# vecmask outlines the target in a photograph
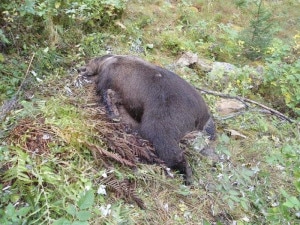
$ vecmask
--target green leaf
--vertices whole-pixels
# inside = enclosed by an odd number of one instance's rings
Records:
[[[72,215],[74,217],[76,214],[76,210],[77,212],[76,208],[77,207],[72,204],[69,204],[66,210],[68,214]]]
[[[231,199],[235,202],[240,202],[240,201],[239,197],[233,196],[234,195],[230,195],[230,199]]]
[[[65,218],[61,218],[57,220],[51,225],[71,225],[72,223],[68,220]]]
[[[26,216],[30,210],[32,208],[30,207],[23,207],[21,208],[17,211],[17,214],[20,216]]]
[[[82,209],[86,209],[92,206],[94,202],[94,190],[90,189],[92,190],[88,190],[79,200],[78,202],[78,206],[82,211]]]
[[[15,210],[14,206],[10,203],[11,204],[7,205],[5,212],[7,216],[11,217],[12,216],[15,214]]]
[[[290,196],[292,197],[288,197],[286,201],[283,205],[289,208],[294,208],[294,207],[298,210],[300,207],[300,201],[294,196]]]
[[[285,190],[281,189],[281,191],[282,195],[286,198],[290,197],[289,196]]]
[[[80,221],[86,221],[90,219],[92,215],[89,211],[79,211],[76,216]]]
[[[229,190],[229,195],[234,196],[239,196],[239,193],[237,191],[233,190]]]
[[[72,223],[68,220],[65,218],[61,218],[57,220],[51,225],[71,225]]]
[[[248,210],[248,206],[246,202],[247,201],[241,201],[240,203],[243,208],[243,209]]]
[[[179,189],[178,194],[185,196],[186,196],[190,195],[190,191],[189,188],[183,185],[180,186],[180,191]]]
[[[226,144],[228,144],[230,141],[230,139],[227,135],[223,134],[220,136],[221,141]]]

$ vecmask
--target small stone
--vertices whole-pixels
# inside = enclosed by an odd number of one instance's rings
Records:
[[[216,108],[219,114],[222,115],[227,115],[232,113],[237,112],[245,108],[245,105],[239,101],[232,99],[222,99],[216,103]]]

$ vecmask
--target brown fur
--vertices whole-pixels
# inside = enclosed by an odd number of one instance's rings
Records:
[[[215,136],[215,127],[207,106],[198,92],[188,83],[173,72],[149,63],[137,57],[132,56],[110,55],[105,55],[90,61],[86,66],[79,69],[82,75],[89,76],[97,75],[97,91],[107,108],[108,114],[114,116],[113,107],[117,104],[122,106],[121,109],[135,121],[138,131],[142,137],[149,140],[153,145],[159,158],[163,160],[168,167],[178,170],[186,175],[188,180],[191,175],[191,170],[187,163],[182,150],[179,147],[179,140],[187,133],[194,130],[205,130],[213,140]],[[114,93],[112,98],[108,96],[111,89]]]

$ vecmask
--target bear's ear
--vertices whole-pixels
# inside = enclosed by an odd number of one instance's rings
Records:
[[[78,73],[82,76],[92,76],[95,74],[93,73],[92,73],[88,66],[83,66],[77,69]]]
[[[79,68],[78,67],[77,72],[81,74],[81,73],[86,72],[87,69],[86,66],[83,66]]]

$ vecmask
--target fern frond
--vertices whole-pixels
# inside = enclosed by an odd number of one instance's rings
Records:
[[[100,155],[100,157],[108,158],[114,160],[123,165],[125,165],[131,167],[135,167],[135,164],[131,162],[130,161],[123,158],[118,154],[110,152],[111,151],[105,150],[105,149],[90,143],[85,143],[89,149],[93,152],[95,152],[95,155]]]
[[[142,199],[138,197],[138,195],[136,191],[136,184],[135,182],[128,179],[123,179],[125,180],[120,181],[116,178],[114,174],[112,174],[106,178],[102,181],[108,188],[109,189],[115,193],[118,198],[122,198],[123,199],[127,202],[133,201],[134,202],[142,209],[146,209],[145,205]]]

